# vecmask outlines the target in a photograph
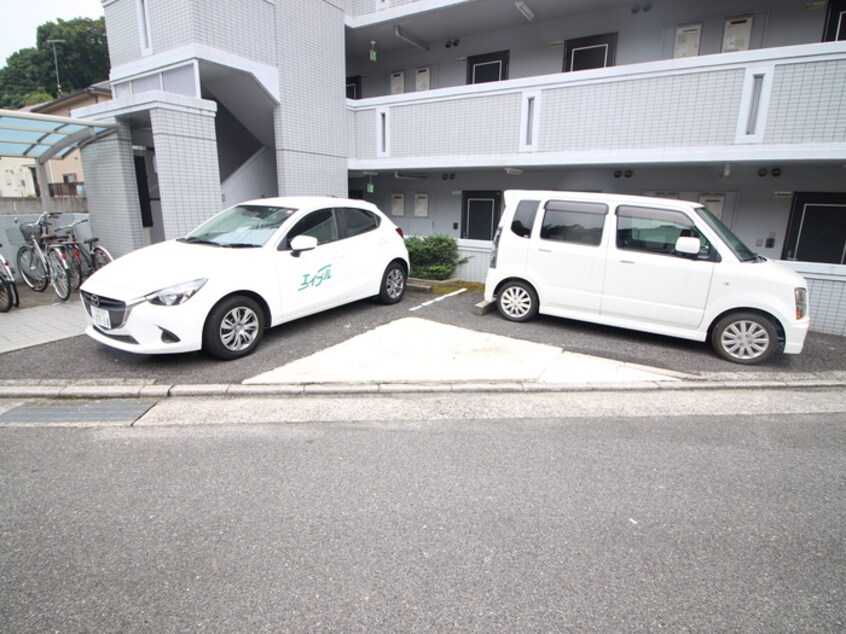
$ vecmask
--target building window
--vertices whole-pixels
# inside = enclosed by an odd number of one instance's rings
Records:
[[[467,84],[473,84],[500,81],[508,79],[509,50],[473,56],[467,58]]]
[[[565,41],[565,54],[563,70],[566,72],[608,67],[615,65],[615,61],[618,33],[611,33],[569,40]]]

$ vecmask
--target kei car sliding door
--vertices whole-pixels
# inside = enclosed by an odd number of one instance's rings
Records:
[[[527,262],[527,267],[538,288],[542,312],[578,312],[595,314],[599,312],[606,256],[603,238],[608,206],[602,203],[559,200],[550,200],[545,204],[541,214],[541,222],[534,229],[537,234],[532,239]]]

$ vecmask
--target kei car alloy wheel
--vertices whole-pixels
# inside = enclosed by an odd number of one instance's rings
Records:
[[[522,322],[530,320],[538,314],[539,304],[537,294],[531,286],[526,283],[518,281],[513,281],[505,284],[497,294],[497,307],[502,316],[511,321]]]
[[[737,363],[750,365],[762,362],[774,354],[778,345],[778,337],[775,326],[769,318],[759,314],[742,312],[728,315],[719,321],[713,330],[712,343],[716,351],[722,358]]]

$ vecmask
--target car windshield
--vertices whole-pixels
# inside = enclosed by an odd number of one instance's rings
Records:
[[[247,247],[261,247],[274,233],[297,209],[259,205],[239,205],[222,212],[180,240],[188,243],[211,244],[229,248]]]
[[[696,207],[696,211],[700,217],[707,223],[710,228],[714,230],[740,261],[747,262],[758,261],[760,258],[735,235],[713,212],[703,206],[701,207]]]

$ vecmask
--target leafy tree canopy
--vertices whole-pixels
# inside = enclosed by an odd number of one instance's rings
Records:
[[[67,95],[108,78],[109,62],[104,19],[77,18],[66,21],[61,19],[40,25],[37,30],[35,48],[24,48],[7,57],[5,68],[0,68],[0,107],[14,109],[58,97],[58,93],[52,43],[47,40],[65,40],[55,44],[59,78],[63,95]]]

